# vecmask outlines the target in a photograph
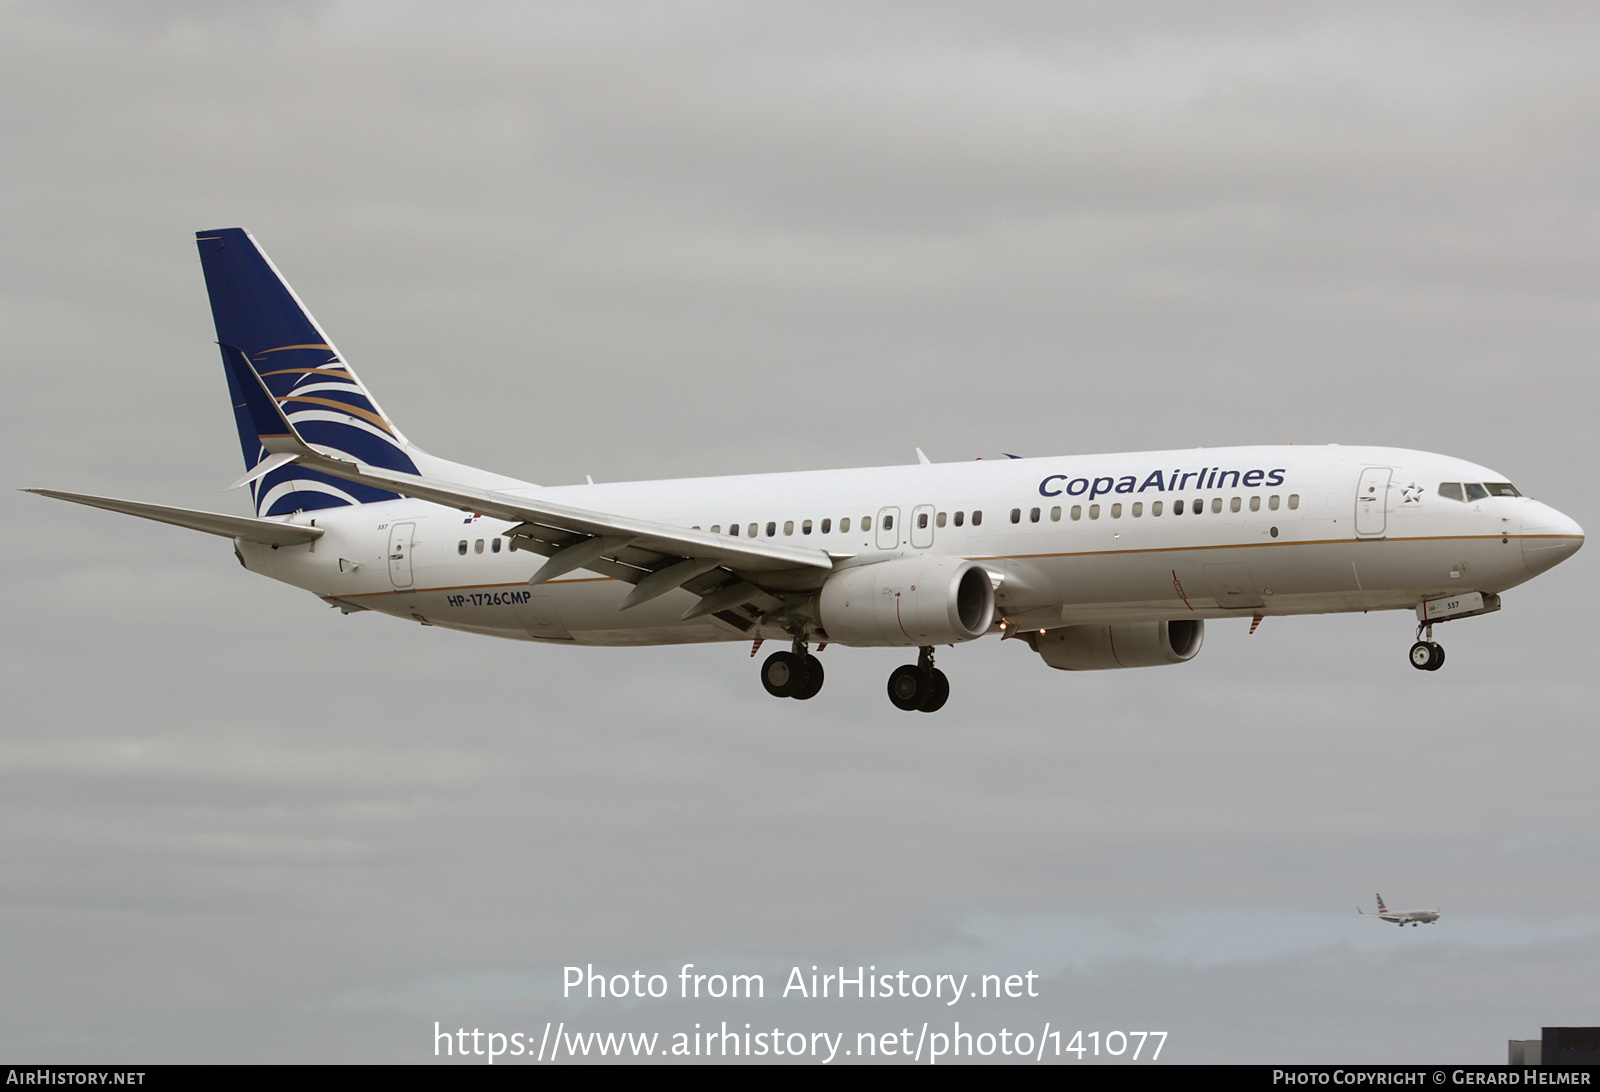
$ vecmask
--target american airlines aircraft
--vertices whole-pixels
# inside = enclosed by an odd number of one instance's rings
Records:
[[[1390,911],[1386,907],[1379,893],[1376,897],[1377,914],[1369,915],[1358,906],[1358,913],[1368,916],[1378,916],[1382,921],[1402,926],[1409,925],[1416,926],[1420,924],[1436,922],[1441,915],[1437,910]]]
[[[830,644],[918,649],[888,680],[889,699],[901,710],[938,711],[950,693],[933,651],[994,634],[1021,642],[1050,667],[1072,671],[1183,664],[1200,652],[1206,620],[1373,610],[1415,610],[1419,625],[1408,657],[1418,670],[1438,670],[1445,658],[1432,627],[1500,609],[1500,595],[1574,554],[1584,537],[1574,520],[1523,494],[1498,471],[1450,457],[1411,450],[1364,447],[1246,447],[962,462],[888,467],[575,486],[542,486],[442,460],[417,449],[386,414],[251,237],[233,228],[197,233],[198,245],[244,460],[254,519],[48,490],[34,492],[230,538],[244,568],[310,591],[345,612],[369,611],[480,634],[558,644],[633,645],[722,641],[786,642],[760,666],[763,685],[774,696],[809,700],[824,684],[819,652]]]

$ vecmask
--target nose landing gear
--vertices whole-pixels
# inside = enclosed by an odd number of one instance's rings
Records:
[[[1419,670],[1436,671],[1445,663],[1445,653],[1443,647],[1432,641],[1432,624],[1425,623],[1418,626],[1416,642],[1410,647],[1409,658],[1412,666]]]
[[[943,706],[948,698],[950,690],[946,675],[933,666],[933,650],[931,646],[922,646],[917,664],[900,666],[892,672],[888,681],[888,694],[891,701],[897,708],[907,711],[935,712]]]

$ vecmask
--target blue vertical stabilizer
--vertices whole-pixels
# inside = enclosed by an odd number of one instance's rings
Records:
[[[197,232],[197,241],[247,471],[269,456],[261,438],[270,416],[250,403],[260,400],[249,373],[253,371],[304,440],[329,454],[376,467],[416,474],[406,442],[252,238],[239,227]],[[272,470],[251,484],[257,514],[264,516],[394,499],[396,494],[325,476],[290,464]]]

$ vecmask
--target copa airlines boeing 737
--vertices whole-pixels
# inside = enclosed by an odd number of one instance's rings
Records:
[[[34,492],[228,537],[246,569],[308,590],[347,612],[368,610],[487,635],[551,643],[613,645],[782,640],[790,646],[763,661],[760,679],[773,696],[811,699],[822,687],[825,645],[915,647],[919,658],[889,676],[889,699],[902,710],[937,711],[950,692],[933,650],[993,634],[1021,640],[1054,669],[1087,670],[1186,663],[1201,649],[1205,620],[1352,611],[1416,610],[1419,624],[1411,664],[1432,671],[1445,661],[1432,626],[1500,609],[1500,595],[1572,555],[1584,542],[1580,526],[1553,508],[1524,496],[1499,472],[1458,459],[1411,450],[1363,447],[1250,447],[1036,458],[547,488],[431,457],[406,440],[248,233],[226,228],[197,236],[235,419],[256,515],[253,519],[47,490]]]

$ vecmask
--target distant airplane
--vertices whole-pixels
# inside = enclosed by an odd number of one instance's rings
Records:
[[[1497,471],[1453,457],[1386,447],[1294,446],[1242,447],[953,462],[871,468],[547,487],[429,456],[401,433],[249,234],[235,228],[200,232],[197,239],[245,468],[254,513],[250,518],[51,490],[33,492],[226,537],[245,569],[310,591],[346,613],[373,611],[428,625],[544,643],[624,646],[727,641],[785,644],[761,664],[760,680],[772,696],[808,700],[823,687],[820,651],[829,644],[918,650],[888,677],[889,700],[902,711],[937,711],[951,692],[933,650],[997,634],[1065,671],[1181,664],[1199,653],[1206,620],[1385,610],[1417,612],[1410,664],[1434,672],[1445,662],[1433,625],[1499,610],[1501,594],[1570,557],[1585,541],[1577,522],[1522,493]],[[808,376],[775,370],[765,415],[756,422],[701,420],[701,427],[741,430],[751,443],[786,444],[813,425],[792,415],[785,392]],[[537,396],[492,404],[498,416],[481,424],[535,439],[553,416],[585,412],[604,422],[604,406],[556,406]],[[955,400],[1017,397],[974,373],[949,390]],[[462,360],[437,360],[430,378],[439,398],[453,389]],[[881,429],[905,429],[903,406],[880,406]],[[660,413],[698,413],[688,377],[677,378],[685,401]],[[128,407],[128,428],[152,427],[141,407]],[[860,390],[830,392],[849,405]]]
[[[1376,895],[1377,911],[1375,915],[1368,915],[1358,905],[1358,913],[1368,916],[1377,916],[1383,921],[1402,926],[1436,922],[1441,916],[1439,910],[1392,911],[1386,908],[1380,894]]]

